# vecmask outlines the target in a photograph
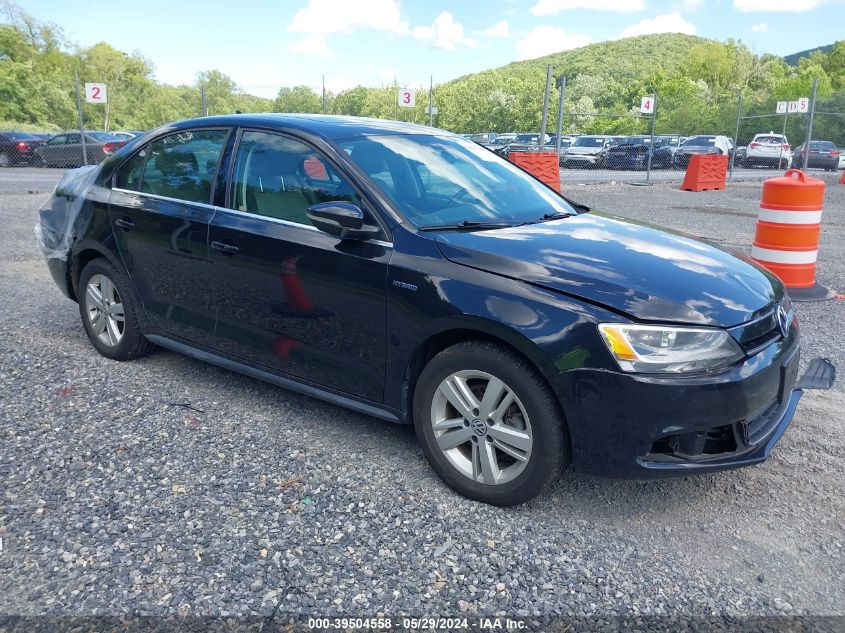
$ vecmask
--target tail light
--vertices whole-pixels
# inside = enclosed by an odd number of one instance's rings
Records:
[[[111,154],[122,146],[122,143],[112,142],[106,143],[102,146],[102,151],[107,154]]]
[[[832,156],[839,156],[841,153],[841,151],[837,149],[833,149],[835,150],[830,150],[829,155]]]
[[[782,149],[787,151],[790,149],[790,145],[788,143],[784,143],[782,146]]]
[[[752,142],[752,143],[749,144],[749,149],[754,149],[760,147],[760,145],[761,144]]]
[[[17,148],[21,150],[25,150],[29,148],[26,142],[22,141],[21,141],[17,143]]]

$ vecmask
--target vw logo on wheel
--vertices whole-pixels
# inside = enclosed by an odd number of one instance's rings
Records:
[[[470,427],[475,436],[480,437],[486,435],[487,430],[487,426],[485,422],[479,419],[475,419],[471,421]]]

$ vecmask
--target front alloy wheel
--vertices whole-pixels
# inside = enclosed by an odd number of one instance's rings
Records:
[[[529,500],[542,492],[569,462],[570,451],[566,427],[560,407],[548,384],[534,365],[513,350],[488,342],[466,341],[445,349],[432,358],[423,369],[414,388],[413,413],[416,434],[429,463],[446,484],[464,496],[497,506],[512,506]]]
[[[432,401],[431,423],[438,447],[457,471],[474,481],[489,485],[499,485],[513,480],[522,473],[531,456],[533,437],[529,416],[511,388],[494,375],[479,371],[459,371],[448,376],[441,383]]]

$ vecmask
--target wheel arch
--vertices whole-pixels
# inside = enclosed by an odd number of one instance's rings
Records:
[[[499,346],[521,357],[535,370],[551,392],[562,416],[563,422],[566,427],[566,418],[560,398],[554,386],[552,377],[556,372],[553,364],[530,339],[499,324],[482,319],[483,323],[473,322],[456,324],[431,333],[417,345],[406,362],[402,383],[402,401],[403,417],[413,425],[413,399],[417,381],[423,369],[432,358],[442,351],[456,344],[469,341],[485,342]]]
[[[116,267],[122,267],[122,262],[114,254],[97,242],[88,240],[83,240],[75,248],[71,263],[68,267],[69,282],[68,287],[72,299],[78,302],[78,288],[79,280],[82,271],[89,262],[98,258],[104,258]]]

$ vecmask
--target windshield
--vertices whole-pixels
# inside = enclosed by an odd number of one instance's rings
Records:
[[[528,143],[537,144],[539,141],[539,134],[520,134],[515,137],[514,142],[517,143]]]
[[[650,144],[650,137],[627,137],[620,140],[618,144],[621,146],[626,145],[635,145]]]
[[[605,137],[582,137],[577,138],[573,145],[575,147],[604,147]]]
[[[713,136],[698,136],[688,139],[684,144],[684,146],[708,146],[715,145],[716,138]]]
[[[504,159],[478,145],[457,137],[428,135],[384,135],[338,141],[339,145],[409,220],[419,227],[430,227],[468,223],[497,223],[515,224],[540,220],[545,214],[575,214],[574,209],[559,195]]]
[[[99,141],[117,141],[122,140],[115,136],[110,133],[102,132],[88,132],[87,136]]]

